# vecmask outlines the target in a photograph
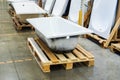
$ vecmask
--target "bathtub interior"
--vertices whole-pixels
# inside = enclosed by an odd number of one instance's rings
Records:
[[[43,9],[38,6],[35,2],[30,2],[32,1],[28,2],[22,2],[16,3],[12,3],[12,5],[17,15],[18,14],[42,14],[46,13]]]
[[[51,16],[62,16],[63,15],[65,11],[69,0],[56,0],[55,3],[55,5],[54,6],[51,14],[53,15]]]
[[[94,33],[106,39],[109,38],[109,33],[110,35],[111,30],[114,25],[115,21],[114,23],[115,19],[116,11],[117,1],[117,0],[94,0],[93,9],[92,10],[91,17],[90,21],[89,26],[88,28],[94,31]],[[108,3],[109,1],[109,5]]]
[[[46,9],[47,13],[51,13],[53,7],[55,2],[55,0],[46,0],[44,8],[45,11]]]

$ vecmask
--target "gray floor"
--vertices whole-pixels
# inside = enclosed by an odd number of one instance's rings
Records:
[[[8,7],[8,6],[5,0],[0,0],[0,80],[120,80],[119,78],[120,74],[120,56],[109,51],[111,50],[107,49],[104,49],[102,48],[98,45],[94,43],[89,40],[81,38],[80,40],[80,44],[87,50],[94,54],[95,58],[95,66],[93,67],[88,67],[84,65],[80,64],[76,64],[74,68],[71,70],[65,70],[62,66],[54,67],[50,73],[43,73],[36,62],[29,50],[26,44],[27,37],[33,37],[36,35],[31,31],[27,31],[19,32],[15,30],[12,20],[7,11]]]

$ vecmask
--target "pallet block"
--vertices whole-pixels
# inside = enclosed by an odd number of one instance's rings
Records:
[[[51,65],[57,65],[59,64],[64,66],[66,70],[72,69],[73,68],[73,64],[78,62],[78,63],[82,62],[86,64],[88,65],[86,66],[93,66],[94,64],[94,56],[89,52],[84,49],[79,45],[77,45],[76,49],[73,50],[73,51],[66,53],[57,54],[51,51],[41,40],[37,38],[38,39],[28,38],[27,43],[29,48],[31,52],[35,58],[37,62],[41,68],[43,72],[50,72],[50,69]]]
[[[13,9],[9,9],[8,12],[12,17],[15,15],[15,11]]]
[[[120,53],[120,43],[113,43],[115,44],[111,44],[110,50],[113,52],[115,52],[115,50],[119,51]]]
[[[32,29],[33,30],[34,29],[32,25],[28,23],[23,23],[19,21],[17,17],[12,17],[12,19],[15,25],[15,28],[18,30],[22,30],[22,28],[28,27]]]

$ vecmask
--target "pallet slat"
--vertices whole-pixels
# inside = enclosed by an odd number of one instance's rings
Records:
[[[90,59],[94,59],[94,57],[91,53],[87,51],[79,45],[78,44],[76,48],[80,51],[85,55],[87,56],[85,57],[88,57]]]
[[[75,49],[74,51],[73,49],[73,53],[81,60],[86,60],[87,59],[82,53]]]
[[[50,63],[50,62],[47,57],[46,57],[42,51],[42,49],[41,51],[38,45],[37,45],[33,38],[28,38],[28,42],[30,43],[34,50],[31,51],[35,51],[43,63]],[[30,46],[30,45],[29,44],[29,46]]]
[[[118,43],[114,44],[116,43],[110,45],[112,46],[110,48],[113,53],[115,49],[116,50],[120,52],[120,43]]]
[[[55,63],[59,62],[59,61],[55,55],[51,52],[47,46],[43,44],[43,43],[39,38],[39,42],[36,38],[36,41],[40,46],[43,51],[45,51],[45,53],[53,63]]]
[[[78,61],[78,57],[77,59],[72,53],[65,53],[68,58],[72,61]]]
[[[61,60],[59,61],[66,62],[68,61],[66,57],[62,54],[54,54]]]
[[[89,36],[97,40],[98,40],[99,43],[102,44],[105,42],[106,42],[106,40],[101,38],[96,35],[92,34],[86,34]]]
[[[118,47],[116,48],[120,48],[120,43],[116,43],[118,44],[113,44],[111,45]]]

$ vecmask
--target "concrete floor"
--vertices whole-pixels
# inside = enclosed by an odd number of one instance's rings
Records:
[[[119,78],[120,74],[120,56],[109,51],[111,50],[107,49],[104,49],[102,48],[98,45],[93,42],[89,41],[91,40],[81,38],[79,42],[84,48],[94,54],[95,58],[95,66],[93,67],[88,67],[82,64],[76,64],[72,70],[65,70],[62,66],[54,67],[50,73],[43,73],[30,52],[26,44],[27,37],[33,37],[36,35],[31,31],[23,31],[19,32],[15,30],[13,23],[10,16],[7,11],[8,7],[8,5],[5,0],[0,0],[0,80],[120,80]]]

